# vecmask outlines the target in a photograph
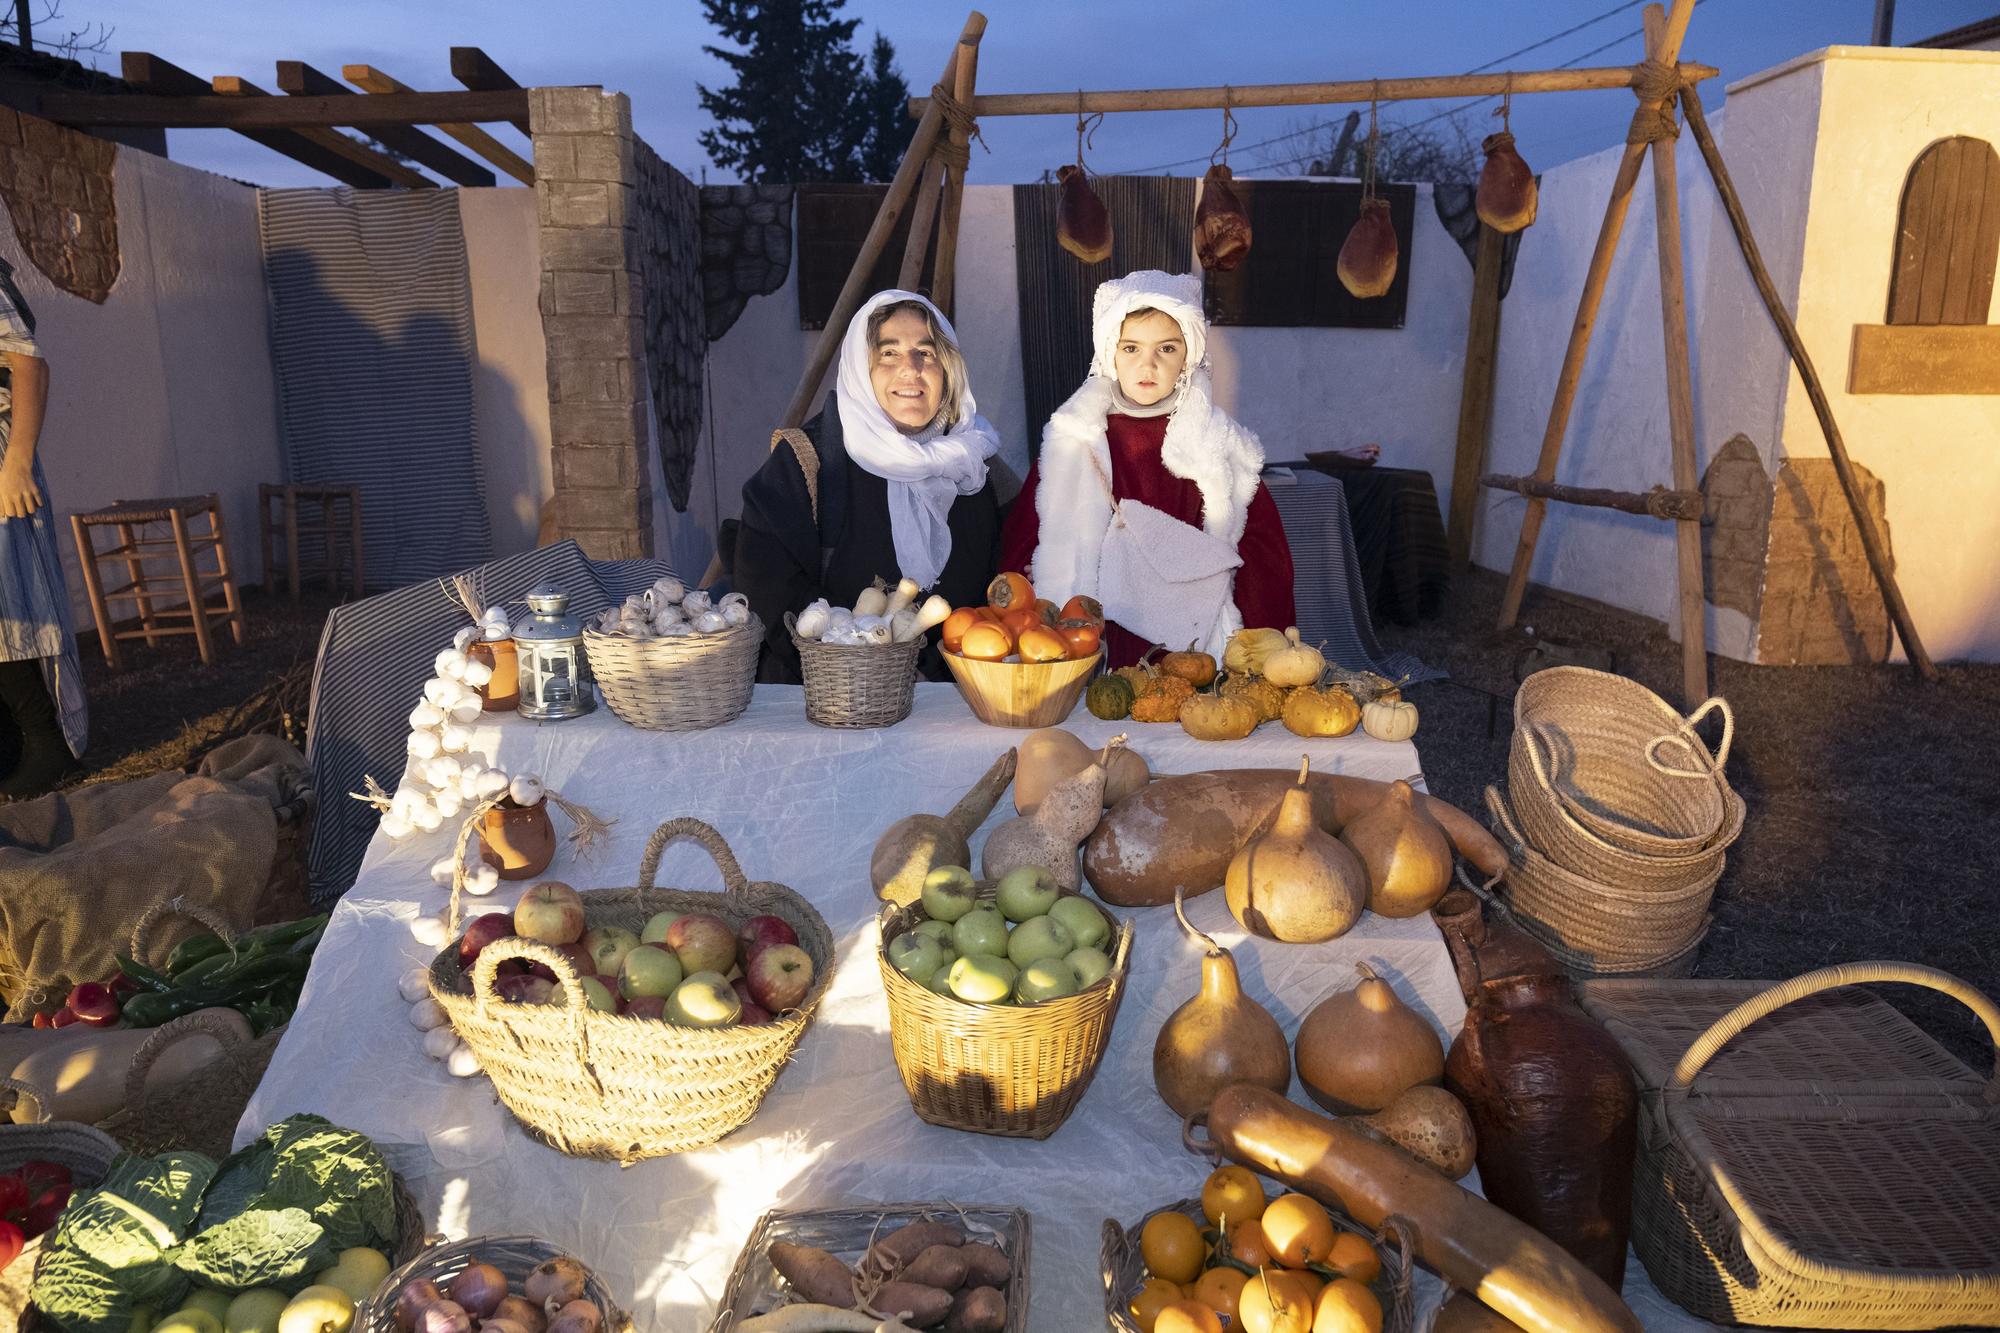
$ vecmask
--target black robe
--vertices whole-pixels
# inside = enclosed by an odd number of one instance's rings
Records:
[[[893,586],[901,577],[894,549],[885,480],[858,466],[845,451],[838,411],[830,407],[802,427],[819,455],[819,523],[816,537],[805,477],[791,448],[781,442],[744,487],[742,517],[735,548],[734,584],[768,628],[757,679],[769,683],[800,683],[802,667],[782,618],[822,596],[835,606],[849,607],[878,575]],[[946,565],[932,590],[954,606],[981,605],[999,553],[1000,510],[990,476],[979,492],[956,499],[947,517],[953,541]],[[930,681],[951,679],[933,641],[919,659],[919,674]]]

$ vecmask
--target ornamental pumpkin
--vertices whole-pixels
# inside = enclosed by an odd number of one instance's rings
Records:
[[[1245,628],[1232,635],[1225,649],[1223,665],[1233,675],[1257,675],[1262,673],[1266,659],[1272,654],[1289,646],[1289,641],[1281,631],[1268,628]]]
[[[1207,687],[1216,679],[1218,665],[1210,654],[1194,651],[1194,645],[1190,644],[1187,650],[1168,653],[1160,662],[1158,670],[1168,675],[1184,679],[1198,689]]]
[[[1184,705],[1193,697],[1193,689],[1187,682],[1175,677],[1163,677],[1159,680],[1171,683],[1167,687],[1142,690],[1132,706],[1131,717],[1133,721],[1169,723],[1179,721]]]
[[[1106,721],[1122,720],[1129,716],[1137,695],[1131,681],[1122,675],[1107,674],[1093,681],[1086,692],[1086,707],[1093,716]]]
[[[1336,686],[1323,689],[1308,686],[1295,689],[1287,698],[1282,717],[1285,726],[1295,734],[1309,738],[1333,738],[1350,734],[1359,724],[1361,713],[1353,698],[1346,690]]]
[[[1261,720],[1255,708],[1246,700],[1212,690],[1187,700],[1182,706],[1179,719],[1184,730],[1195,739],[1208,741],[1239,740],[1251,735]]]
[[[1282,716],[1286,692],[1260,676],[1230,674],[1223,681],[1219,691],[1225,696],[1243,699],[1255,710],[1259,723],[1279,720]]]
[[[1414,733],[1418,724],[1418,711],[1415,705],[1406,701],[1377,698],[1362,709],[1362,726],[1369,736],[1386,741],[1401,741],[1409,739]]]
[[[1316,684],[1325,668],[1325,658],[1317,649],[1301,643],[1297,627],[1285,630],[1287,646],[1270,654],[1265,660],[1263,670],[1264,677],[1280,687],[1306,686]]]

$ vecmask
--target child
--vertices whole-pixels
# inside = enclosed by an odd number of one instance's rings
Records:
[[[1284,628],[1294,623],[1292,558],[1275,504],[1260,480],[1264,452],[1256,437],[1212,403],[1200,278],[1142,270],[1100,285],[1094,299],[1092,367],[1082,387],[1054,413],[1044,432],[1042,450],[1003,528],[1000,568],[1027,573],[1039,596],[1061,605],[1073,595],[1094,597],[1104,605],[1108,665],[1130,665],[1154,645],[1185,650],[1190,642],[1219,659],[1229,636],[1242,626]]]

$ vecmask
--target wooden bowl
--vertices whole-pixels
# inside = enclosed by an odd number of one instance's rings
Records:
[[[940,649],[970,709],[983,722],[991,726],[1038,729],[1058,725],[1072,712],[1103,660],[1102,650],[1088,658],[1044,663],[994,662],[969,658]]]

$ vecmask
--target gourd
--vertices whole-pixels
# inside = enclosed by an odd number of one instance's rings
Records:
[[[1102,818],[1104,787],[1110,755],[1126,742],[1121,734],[1108,743],[1098,760],[1050,789],[1032,815],[1023,815],[1001,823],[988,837],[982,850],[981,863],[984,877],[995,881],[1016,868],[1031,865],[1047,869],[1061,887],[1075,891],[1079,885],[1077,849]]]
[[[1460,1179],[1472,1169],[1476,1159],[1477,1142],[1471,1117],[1463,1102],[1442,1087],[1421,1085],[1408,1089],[1382,1111],[1352,1119],[1452,1180]]]
[[[1337,937],[1353,927],[1362,914],[1367,894],[1366,872],[1350,850],[1315,824],[1308,785],[1309,758],[1302,758],[1297,783],[1284,792],[1271,825],[1248,840],[1231,859],[1223,882],[1228,904],[1237,921],[1252,934],[1289,943],[1313,943]]]
[[[1286,692],[1266,679],[1252,675],[1232,674],[1224,677],[1220,690],[1224,696],[1242,699],[1251,705],[1260,723],[1279,720],[1282,716]]]
[[[1301,642],[1298,630],[1294,627],[1285,631],[1287,646],[1268,654],[1264,660],[1262,673],[1272,684],[1286,688],[1316,684],[1325,668],[1325,658],[1319,650]]]
[[[1217,665],[1214,658],[1206,653],[1196,651],[1191,643],[1187,650],[1168,653],[1162,659],[1157,669],[1166,675],[1183,679],[1196,689],[1205,688],[1213,682],[1217,673]]]
[[[1368,736],[1385,741],[1401,741],[1409,739],[1414,733],[1418,724],[1418,711],[1415,705],[1402,700],[1377,698],[1362,707],[1361,723]]]
[[[1369,879],[1368,909],[1382,916],[1394,918],[1413,917],[1429,911],[1450,887],[1453,861],[1451,844],[1433,816],[1414,799],[1416,794],[1408,781],[1391,782],[1387,798],[1343,827],[1339,838],[1360,858]]]
[[[1246,700],[1212,691],[1190,698],[1181,708],[1179,720],[1184,730],[1196,739],[1210,741],[1240,740],[1250,735],[1260,722],[1256,709]]]
[[[941,816],[924,813],[909,815],[891,825],[878,840],[871,857],[871,880],[878,897],[902,904],[917,901],[925,877],[937,866],[964,866],[970,863],[969,837],[984,822],[1016,774],[1017,752],[1011,749],[999,757],[948,814]]]
[[[1309,1096],[1320,1106],[1340,1114],[1364,1114],[1382,1111],[1413,1086],[1441,1084],[1446,1060],[1441,1039],[1427,1020],[1403,1004],[1391,986],[1366,963],[1357,963],[1361,984],[1328,997],[1312,1010],[1300,1026],[1295,1046],[1299,1077]]]
[[[1018,814],[1032,814],[1056,785],[1090,766],[1099,756],[1088,745],[1064,728],[1046,728],[1033,733],[1021,744],[1019,765],[1014,778],[1014,803]],[[1106,809],[1148,784],[1151,774],[1145,760],[1130,748],[1120,747],[1109,758],[1102,802]]]
[[[1335,738],[1350,734],[1359,724],[1361,713],[1351,694],[1336,685],[1325,689],[1304,685],[1293,690],[1286,699],[1282,715],[1284,726],[1295,734],[1307,738]]]
[[[1194,695],[1194,687],[1184,678],[1156,673],[1141,687],[1132,709],[1131,718],[1136,721],[1169,723],[1178,721],[1184,706]]]
[[[128,1106],[128,1079],[138,1052],[161,1029],[123,1028],[96,1029],[77,1024],[59,1031],[34,1033],[33,1050],[12,1069],[12,1077],[32,1089],[29,1096],[17,1098],[10,1117],[15,1123],[33,1123],[38,1110],[49,1119],[94,1124],[107,1119]],[[148,1079],[165,1087],[191,1077],[227,1052],[224,1033],[238,1043],[251,1041],[250,1023],[235,1009],[218,1007],[196,1011],[183,1020],[187,1035],[160,1045]]]
[[[1085,702],[1089,712],[1100,720],[1113,721],[1128,718],[1136,696],[1132,682],[1123,676],[1107,674],[1093,681],[1087,689]]]
[[[1175,910],[1183,930],[1204,947],[1201,988],[1166,1020],[1157,1035],[1153,1055],[1154,1081],[1161,1098],[1182,1117],[1207,1109],[1216,1092],[1232,1083],[1245,1082],[1268,1088],[1282,1096],[1291,1084],[1291,1055],[1278,1022],[1269,1012],[1243,992],[1232,954],[1187,921],[1182,896],[1176,895]]]
[[[1268,628],[1245,628],[1232,635],[1225,648],[1223,666],[1233,675],[1261,675],[1267,659],[1274,653],[1287,648],[1291,641],[1280,631]]]

